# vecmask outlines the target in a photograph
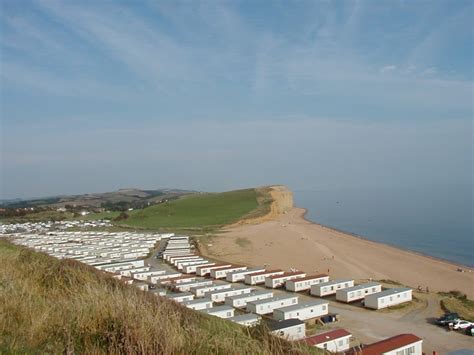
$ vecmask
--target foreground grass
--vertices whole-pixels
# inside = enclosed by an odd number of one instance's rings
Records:
[[[223,225],[232,223],[247,216],[255,216],[266,211],[266,207],[261,202],[260,193],[255,189],[245,189],[220,193],[209,193],[189,195],[163,204],[153,206],[140,210],[131,212],[129,218],[121,223],[124,225],[149,229],[172,228],[192,228],[217,227]]]
[[[0,326],[0,353],[57,354],[61,353],[128,354],[207,354],[211,353],[230,354],[267,354],[302,353],[309,350],[301,345],[289,343],[269,335],[263,327],[248,329],[220,319],[202,315],[167,300],[122,284],[116,280],[87,266],[71,260],[58,260],[44,254],[31,251],[0,239]]]
[[[461,318],[469,321],[474,322],[474,301],[469,299],[465,295],[457,291],[453,291],[449,293],[439,293],[446,298],[444,298],[440,301],[441,305],[441,308],[447,312],[454,312],[458,313]]]

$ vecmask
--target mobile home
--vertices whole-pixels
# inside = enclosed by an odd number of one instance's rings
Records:
[[[318,275],[306,276],[306,277],[289,280],[285,283],[285,288],[289,291],[296,292],[305,291],[310,289],[312,285],[320,284],[324,282],[329,282],[329,276],[325,274],[320,274]]]
[[[246,313],[248,314],[243,314],[232,317],[227,320],[229,320],[235,323],[245,326],[251,326],[255,325],[259,323],[261,319],[261,316],[251,313]]]
[[[254,291],[250,293],[242,295],[238,295],[229,297],[226,298],[225,303],[236,308],[241,308],[246,307],[247,303],[247,302],[258,301],[258,300],[272,298],[273,296],[273,292],[271,291],[261,290],[263,291]]]
[[[412,299],[412,289],[408,288],[391,288],[393,289],[388,289],[381,292],[366,296],[364,302],[364,306],[368,308],[375,309],[380,309],[393,306],[407,302],[410,302]]]
[[[255,285],[262,284],[265,282],[265,278],[271,276],[280,275],[284,274],[284,270],[266,270],[268,271],[263,271],[258,273],[245,275],[244,282],[249,285]]]
[[[194,294],[190,293],[183,293],[180,292],[176,293],[170,293],[165,295],[164,297],[165,297],[172,300],[177,302],[180,303],[184,301],[190,301],[194,299]]]
[[[368,295],[374,294],[382,291],[382,287],[381,284],[374,282],[369,282],[363,284],[352,287],[341,289],[336,291],[336,300],[348,303],[364,299]]]
[[[155,284],[163,280],[164,280],[181,276],[182,274],[178,272],[169,272],[159,275],[151,276],[150,281]]]
[[[196,270],[196,275],[201,276],[205,276],[209,274],[210,274],[211,270],[230,267],[232,266],[232,264],[228,264],[224,263],[225,264],[216,264],[211,266],[207,266],[197,267]]]
[[[210,299],[202,298],[198,298],[188,301],[183,301],[182,304],[188,308],[195,310],[199,310],[211,308],[213,307],[213,303]]]
[[[211,315],[216,316],[220,318],[229,318],[234,317],[234,312],[235,312],[234,308],[231,307],[227,305],[220,305],[222,306],[211,307],[213,308],[204,309],[200,310],[200,312]]]
[[[283,320],[295,318],[303,321],[323,316],[328,314],[328,308],[329,302],[322,300],[314,300],[289,306],[275,309],[273,313],[274,319],[279,320]]]
[[[226,275],[231,272],[238,271],[246,270],[248,268],[245,266],[240,266],[232,265],[232,266],[225,268],[218,269],[214,269],[210,271],[210,276],[215,279],[227,278],[226,277]]]
[[[298,296],[288,295],[280,295],[271,298],[248,302],[247,303],[246,309],[251,312],[258,314],[269,314],[273,312],[277,308],[279,308],[297,304],[298,302]]]
[[[269,329],[272,334],[277,336],[291,341],[303,339],[305,337],[306,329],[306,325],[304,322],[297,319],[290,319],[282,321],[269,320],[266,322]]]
[[[307,337],[303,340],[309,345],[331,352],[335,353],[339,353],[344,351],[349,350],[352,334],[344,329],[336,329],[318,334]]]
[[[216,265],[216,263],[211,262],[213,263],[200,264],[196,265],[188,265],[184,266],[182,271],[187,274],[196,273],[196,269],[199,267],[203,267],[212,266]]]
[[[184,266],[193,265],[203,265],[209,263],[209,261],[204,259],[195,259],[197,260],[189,261],[182,261],[177,263],[176,265],[177,269],[181,271],[183,270]]]
[[[226,280],[229,282],[238,282],[243,281],[245,280],[245,276],[248,275],[254,274],[265,271],[265,268],[261,267],[263,268],[255,268],[244,270],[235,271],[231,272],[226,275]]]
[[[269,276],[265,278],[265,286],[271,288],[276,288],[280,287],[284,285],[286,281],[298,278],[302,278],[306,276],[305,272],[296,271],[298,272],[286,272],[280,275]]]
[[[175,290],[182,292],[186,292],[191,291],[191,288],[196,288],[198,287],[212,285],[214,281],[210,280],[194,280],[196,281],[192,281],[180,283],[177,284],[173,283],[172,286]]]
[[[229,289],[233,286],[232,285],[227,283],[218,283],[220,284],[212,283],[214,284],[195,287],[191,287],[189,291],[196,295],[196,297],[202,297],[206,294],[204,293],[220,290]]]
[[[250,287],[232,287],[230,288],[225,289],[210,291],[205,293],[204,296],[209,298],[214,302],[220,303],[225,301],[226,297],[248,294],[254,289]]]
[[[152,276],[161,275],[167,273],[167,270],[163,269],[157,270],[156,269],[151,271],[133,273],[131,276],[131,277],[138,280],[145,280],[150,277]]]
[[[354,280],[348,279],[338,279],[340,280],[335,280],[314,285],[311,286],[311,292],[310,290],[311,295],[321,297],[336,294],[337,290],[348,288],[354,286]]]

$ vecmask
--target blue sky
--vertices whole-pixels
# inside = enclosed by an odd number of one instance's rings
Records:
[[[64,1],[3,1],[1,18],[1,198],[23,197],[111,190],[122,187],[177,187],[212,191],[275,183],[287,184],[294,189],[410,186],[424,183],[472,185],[473,50],[473,3],[469,1]]]

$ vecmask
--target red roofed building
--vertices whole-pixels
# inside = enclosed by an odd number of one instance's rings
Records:
[[[331,331],[307,337],[303,341],[312,346],[332,352],[339,352],[347,350],[350,348],[350,342],[352,334],[344,329],[336,329]]]
[[[364,346],[359,349],[354,348],[345,354],[349,355],[379,355],[383,354],[390,355],[422,355],[422,344],[423,340],[415,335],[411,334],[401,334],[372,344]]]

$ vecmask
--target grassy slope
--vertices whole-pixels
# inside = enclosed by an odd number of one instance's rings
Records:
[[[457,291],[452,291],[449,293],[439,293],[443,298],[441,301],[441,308],[448,312],[454,312],[458,313],[461,318],[469,321],[474,322],[474,301],[469,299],[463,294]]]
[[[218,226],[234,222],[247,215],[252,214],[261,206],[258,201],[259,195],[256,189],[247,189],[218,193],[197,194],[183,197],[165,204],[149,207],[145,209],[132,212],[127,220],[122,223],[129,226],[146,228],[150,229],[165,228],[199,228],[213,226]]]
[[[269,354],[302,353],[301,345],[288,343],[268,335],[262,326],[249,330],[226,321],[194,312],[172,302],[121,284],[116,280],[85,265],[71,260],[60,260],[16,246],[0,239],[0,326],[0,353],[119,353],[136,354],[140,353],[193,354],[223,353],[234,354]]]

